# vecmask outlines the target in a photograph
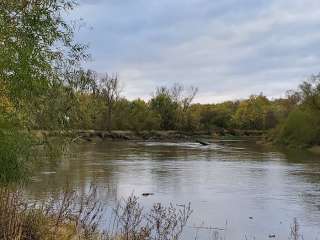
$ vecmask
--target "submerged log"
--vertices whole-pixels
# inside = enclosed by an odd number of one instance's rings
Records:
[[[196,140],[196,142],[204,146],[207,146],[211,144],[209,143],[205,142],[201,140]]]
[[[145,197],[154,195],[154,193],[142,193],[142,197],[143,195]]]

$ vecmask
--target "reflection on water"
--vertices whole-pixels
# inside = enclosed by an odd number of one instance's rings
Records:
[[[118,199],[129,195],[133,193],[140,196],[145,192],[151,192],[155,194],[147,198],[140,197],[143,205],[148,207],[155,202],[167,203],[172,202],[177,204],[191,202],[194,211],[186,238],[192,239],[193,226],[200,226],[203,222],[206,226],[223,227],[228,229],[220,234],[228,239],[243,239],[247,238],[268,239],[268,234],[276,234],[278,239],[288,239],[288,234],[293,218],[297,217],[300,222],[305,239],[316,239],[320,234],[320,157],[306,152],[298,151],[280,151],[260,146],[247,142],[235,142],[230,141],[217,143],[207,146],[201,146],[196,143],[166,143],[108,142],[76,146],[73,150],[73,154],[57,163],[42,163],[33,178],[33,182],[28,189],[29,195],[38,199],[43,198],[49,193],[54,193],[59,191],[67,184],[71,187],[80,191],[86,191],[92,181],[98,186],[101,198],[111,205]],[[207,237],[208,232],[199,232],[200,236]]]

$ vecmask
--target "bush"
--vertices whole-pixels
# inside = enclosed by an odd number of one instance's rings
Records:
[[[290,113],[287,119],[276,129],[275,134],[276,135],[275,140],[278,143],[286,145],[293,146],[305,147],[318,144],[320,143],[320,115],[311,110],[305,109],[297,109]]]
[[[30,165],[31,153],[30,149],[31,147],[31,138],[26,134],[13,128],[2,128],[5,124],[0,118],[0,183],[19,182],[23,181],[28,175]]]

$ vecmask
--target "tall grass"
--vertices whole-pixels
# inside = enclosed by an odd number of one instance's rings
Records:
[[[120,202],[114,210],[114,214],[108,219],[109,225],[103,223],[103,210],[105,206],[98,200],[96,188],[92,187],[88,194],[79,195],[76,191],[63,191],[56,197],[49,197],[45,202],[34,202],[26,200],[21,191],[2,187],[0,190],[0,239],[9,240],[47,240],[52,239],[63,240],[72,239],[84,240],[170,240],[168,239],[176,240],[180,239],[182,233],[192,212],[189,205],[183,206],[178,209],[171,205],[167,207],[159,203],[155,204],[150,211],[145,211],[139,203],[137,198],[132,196],[127,199]]]

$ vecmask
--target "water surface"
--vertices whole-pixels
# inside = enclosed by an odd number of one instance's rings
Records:
[[[213,144],[209,146],[201,146],[196,143],[176,143],[108,142],[81,145],[74,147],[72,155],[58,162],[46,163],[41,164],[28,190],[31,196],[38,199],[46,197],[48,193],[58,192],[67,184],[73,188],[85,192],[93,181],[97,185],[102,198],[110,207],[118,199],[134,194],[140,196],[142,204],[147,207],[156,202],[180,204],[190,202],[194,211],[192,218],[186,230],[185,239],[194,239],[195,227],[202,226],[209,226],[227,229],[218,233],[225,239],[268,239],[269,234],[276,234],[276,239],[288,239],[289,231],[294,218],[298,219],[305,239],[317,239],[320,234],[320,156],[300,151],[281,152],[273,149],[259,146],[249,142],[226,141]],[[209,230],[200,230],[198,234],[204,239],[208,239]],[[145,192],[151,192],[155,195],[145,198],[140,195]]]

